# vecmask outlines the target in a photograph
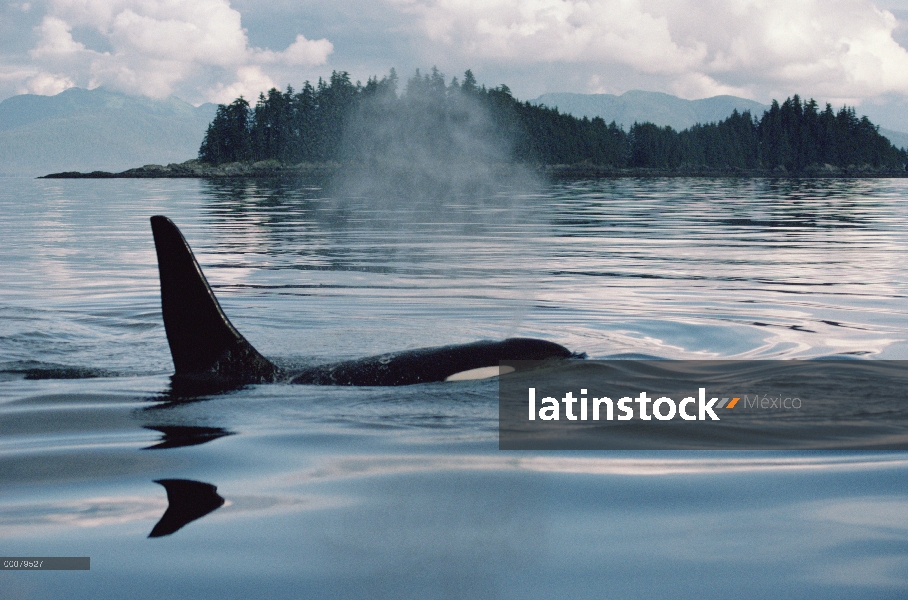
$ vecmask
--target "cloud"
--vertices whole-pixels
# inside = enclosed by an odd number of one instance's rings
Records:
[[[106,87],[158,97],[174,93],[190,101],[228,101],[240,93],[251,99],[272,85],[282,87],[329,74],[328,59],[361,80],[394,66],[402,73],[435,65],[452,74],[471,68],[488,86],[506,82],[521,99],[549,91],[603,92],[618,93],[637,88],[663,91],[691,98],[731,93],[764,101],[797,93],[839,103],[893,95],[908,96],[908,53],[897,41],[908,43],[908,11],[895,11],[902,21],[870,0],[456,0],[308,1],[277,0],[266,5],[252,0],[227,0],[45,0],[29,4],[16,0],[0,10],[0,95],[24,90],[47,94],[65,86]],[[295,26],[307,22],[305,36]]]
[[[30,51],[30,55],[35,58],[50,58],[62,56],[68,56],[85,51],[85,46],[74,41],[71,34],[71,28],[64,20],[49,16],[44,18],[40,27],[41,41],[39,45]]]
[[[466,63],[491,64],[497,62],[528,66],[556,63],[574,65],[603,80],[616,70],[629,69],[638,74],[657,76],[668,90],[690,97],[720,93],[772,93],[797,89],[830,97],[868,97],[890,92],[908,93],[908,53],[892,37],[899,24],[893,15],[866,0],[493,0],[386,0],[395,9],[416,16],[423,36],[434,46],[440,46]]]
[[[238,68],[236,72],[236,80],[229,85],[217,84],[209,93],[209,98],[213,101],[220,103],[228,103],[241,96],[254,101],[260,92],[277,87],[270,77],[264,74],[260,67],[253,65]]]
[[[431,4],[418,2],[399,4],[402,8],[422,14],[426,33],[430,39],[460,48],[467,55],[525,61],[549,61],[584,62],[605,60],[624,63],[645,72],[662,73],[684,70],[702,61],[706,49],[701,42],[694,40],[680,43],[673,39],[666,17],[642,10],[637,2],[624,0],[595,2],[552,0],[495,0],[479,3],[468,0],[442,0]]]
[[[291,45],[282,52],[275,52],[268,50],[256,50],[256,56],[263,63],[280,63],[290,66],[305,66],[323,64],[328,56],[333,50],[333,45],[327,39],[315,40],[308,40],[300,33]]]
[[[65,90],[75,86],[74,81],[68,77],[49,73],[42,72],[28,77],[25,81],[25,90],[29,93],[41,95],[55,95]]]
[[[225,94],[238,92],[253,97],[274,83],[266,72],[268,68],[324,65],[334,46],[327,39],[309,40],[300,34],[284,51],[277,52],[252,46],[242,25],[240,13],[232,8],[227,0],[52,0],[39,26],[35,28],[38,40],[28,54],[41,75],[26,85],[32,92],[53,91],[63,86],[78,85],[91,88],[101,86],[154,97],[166,97],[179,88],[185,94],[207,100],[227,101]],[[76,30],[88,32],[105,42],[106,48],[95,49],[73,37]]]

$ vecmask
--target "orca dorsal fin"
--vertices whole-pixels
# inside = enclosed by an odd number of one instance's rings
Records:
[[[240,383],[269,382],[276,376],[277,368],[265,358],[235,329],[222,310],[188,244],[177,226],[167,217],[158,215],[150,218],[156,248],[160,278],[162,309],[165,329],[175,367],[175,379],[208,380]]]

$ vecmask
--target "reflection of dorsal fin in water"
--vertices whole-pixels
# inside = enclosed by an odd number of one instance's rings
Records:
[[[160,537],[172,534],[190,522],[210,513],[222,506],[226,500],[216,493],[217,487],[211,484],[191,480],[173,479],[155,480],[167,491],[168,507],[159,521],[152,530],[148,537]]]
[[[183,235],[169,219],[163,216],[153,216],[151,220],[159,267],[163,320],[175,367],[175,380],[206,380],[219,379],[227,382],[239,380],[245,383],[272,381],[276,373],[276,367],[259,353],[233,326],[223,312]]]
[[[231,435],[234,433],[222,428],[212,427],[190,426],[176,426],[160,425],[154,426],[148,425],[143,428],[160,432],[163,436],[159,442],[143,449],[149,450],[168,449],[203,444],[225,436]]]

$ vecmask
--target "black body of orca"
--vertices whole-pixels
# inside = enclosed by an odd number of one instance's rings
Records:
[[[158,259],[164,324],[175,368],[174,384],[212,384],[229,386],[280,381],[315,385],[394,386],[451,380],[484,378],[508,371],[506,367],[499,367],[499,361],[565,359],[575,355],[561,345],[539,339],[513,338],[502,341],[481,341],[468,344],[411,350],[309,368],[298,372],[286,373],[260,354],[232,325],[222,310],[184,237],[174,223],[164,216],[152,216],[151,223]]]

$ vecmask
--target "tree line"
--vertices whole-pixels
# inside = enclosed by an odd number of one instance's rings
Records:
[[[272,89],[260,95],[254,107],[241,96],[229,104],[219,105],[200,148],[199,160],[212,164],[273,159],[285,164],[367,159],[400,131],[374,135],[394,114],[407,116],[406,134],[423,138],[440,147],[453,142],[459,127],[486,141],[506,144],[506,160],[547,165],[593,165],[601,167],[671,169],[694,168],[801,171],[823,165],[845,168],[870,166],[875,169],[903,169],[908,161],[908,151],[894,147],[866,117],[857,117],[854,108],[845,106],[836,111],[827,103],[822,110],[814,100],[802,101],[798,94],[779,104],[775,99],[761,117],[735,111],[727,118],[715,123],[698,124],[682,131],[649,123],[634,123],[628,130],[599,118],[578,118],[551,108],[515,99],[506,85],[490,88],[479,85],[469,69],[460,81],[455,77],[449,83],[436,68],[423,75],[419,70],[405,84],[404,93],[398,93],[399,80],[393,68],[384,78],[371,77],[365,85],[352,82],[348,73],[335,71],[327,81],[320,78],[315,86],[306,81],[299,91]]]

